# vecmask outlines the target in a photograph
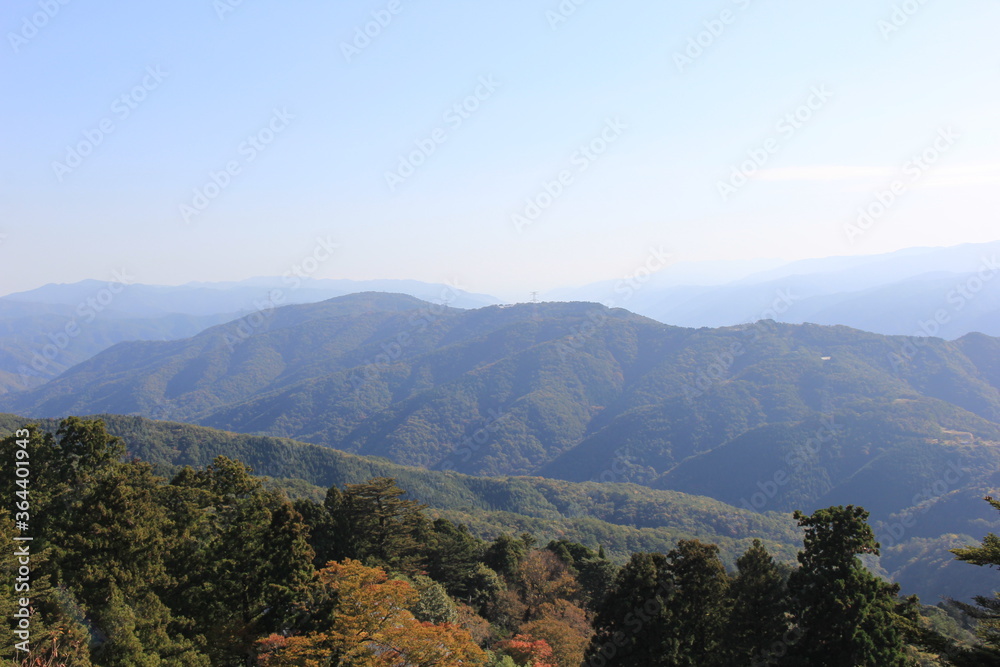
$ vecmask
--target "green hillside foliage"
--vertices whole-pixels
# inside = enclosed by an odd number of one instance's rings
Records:
[[[990,621],[979,627],[983,641],[964,631],[956,606],[942,612],[896,596],[897,588],[875,578],[857,557],[879,553],[864,509],[838,506],[796,517],[805,537],[796,568],[778,563],[761,540],[752,541],[728,571],[714,543],[684,538],[666,552],[634,552],[623,567],[611,562],[603,551],[564,538],[543,543],[531,534],[504,533],[484,541],[462,524],[435,517],[391,477],[328,487],[321,500],[291,499],[283,491],[269,489],[243,461],[219,455],[206,465],[179,467],[169,478],[156,475],[152,464],[127,455],[125,442],[107,431],[103,422],[68,418],[53,431],[26,424],[0,440],[0,459],[28,461],[31,474],[3,476],[0,493],[31,505],[15,518],[6,507],[0,516],[0,531],[9,547],[19,537],[30,536],[30,586],[19,600],[8,586],[0,587],[0,609],[27,638],[18,645],[4,643],[0,658],[16,666],[81,667],[259,665],[266,667],[331,664],[436,666],[725,665],[741,664],[882,666],[995,664],[998,654]],[[997,563],[992,534],[978,547],[958,552],[959,558],[978,564]],[[0,567],[12,582],[19,561],[5,548]]]
[[[626,484],[573,483],[539,478],[478,478],[451,472],[430,471],[284,439],[229,433],[196,426],[130,417],[103,415],[109,433],[122,438],[130,455],[152,464],[153,469],[169,477],[183,466],[204,467],[221,455],[244,462],[258,474],[273,478],[268,487],[282,488],[298,497],[320,499],[328,487],[360,483],[375,477],[393,477],[433,513],[468,525],[477,535],[492,538],[505,532],[530,532],[542,539],[569,539],[596,548],[603,545],[610,557],[623,561],[634,551],[670,550],[678,540],[696,538],[718,542],[730,564],[754,537],[762,537],[775,552],[790,560],[799,537],[790,518],[776,513],[762,514],[741,510],[705,497]],[[0,415],[0,434],[11,433],[25,421],[12,415]],[[40,429],[55,433],[59,424],[52,420],[40,420]]]

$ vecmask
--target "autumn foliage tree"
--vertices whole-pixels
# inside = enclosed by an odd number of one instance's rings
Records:
[[[354,560],[348,559],[340,563],[334,562],[316,573],[311,598],[315,608],[302,610],[309,616],[309,622],[315,629],[305,634],[288,637],[273,635],[258,642],[259,661],[266,667],[304,666],[311,667],[334,665],[345,667],[432,667],[447,665],[456,667],[485,665],[486,655],[475,643],[467,631],[454,624],[436,624],[418,621],[409,610],[418,600],[418,593],[408,582],[392,579],[380,568],[367,567]]]

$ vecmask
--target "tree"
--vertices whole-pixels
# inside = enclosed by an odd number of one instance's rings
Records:
[[[674,592],[671,598],[669,621],[663,629],[668,649],[667,656],[668,664],[680,667],[701,667],[725,664],[721,658],[722,630],[728,615],[726,594],[729,586],[729,578],[718,555],[719,547],[694,540],[681,540],[676,548],[667,553],[668,571],[673,580]]]
[[[869,572],[858,558],[860,554],[879,555],[879,546],[867,521],[869,513],[858,506],[837,506],[819,510],[809,517],[797,511],[794,516],[805,530],[804,549],[798,556],[800,567],[790,578],[789,587],[794,600],[795,614],[799,632],[789,638],[786,664],[816,667],[902,667],[907,665],[901,635],[894,622],[895,599],[900,587],[882,582]]]
[[[635,553],[618,574],[611,592],[600,606],[595,619],[595,632],[585,656],[588,665],[606,665],[610,667],[653,667],[667,664],[664,657],[667,651],[663,630],[668,623],[669,609],[675,592],[666,557],[661,554]]]
[[[726,629],[726,656],[728,664],[750,664],[755,659],[761,660],[773,651],[783,654],[781,647],[788,637],[789,623],[789,601],[786,578],[761,541],[755,539],[752,545],[737,561],[738,572],[729,589],[731,607]]]
[[[422,575],[400,575],[394,578],[407,582],[417,593],[418,597],[416,601],[409,609],[419,621],[434,623],[456,623],[458,619],[458,612],[456,604],[448,595],[444,587],[429,577]]]
[[[549,550],[534,550],[520,564],[514,577],[519,595],[525,606],[524,621],[534,620],[543,617],[547,606],[551,606],[561,599],[566,600],[574,599],[579,593],[579,586],[566,565]]]
[[[973,605],[952,600],[951,603],[978,621],[977,632],[986,646],[976,650],[975,658],[978,662],[967,664],[1000,664],[1000,595],[994,593],[992,597],[981,595],[974,598],[975,604]],[[991,533],[985,536],[979,545],[951,550],[957,560],[982,567],[1000,568],[1000,537]],[[1000,511],[1000,500],[988,496],[984,499],[995,509]]]
[[[537,639],[524,635],[517,635],[510,639],[498,642],[497,649],[509,655],[518,664],[534,667],[558,667],[552,649],[544,639]]]
[[[484,554],[483,562],[501,576],[508,579],[513,578],[521,562],[527,555],[531,547],[530,543],[523,536],[519,539],[508,534],[501,534],[487,548]]]
[[[543,640],[548,644],[552,651],[553,658],[558,667],[579,667],[583,661],[584,655],[593,632],[584,611],[579,607],[565,600],[561,600],[548,607],[542,617],[522,624],[519,630],[519,634]]]
[[[478,569],[480,557],[484,546],[482,541],[474,537],[465,525],[457,525],[445,519],[438,518],[433,523],[430,543],[427,549],[426,566],[428,575],[445,586],[449,594],[459,598],[467,599],[471,591],[470,587]]]
[[[420,572],[423,558],[423,547],[417,534],[426,528],[427,520],[422,512],[427,507],[415,501],[401,498],[407,492],[400,488],[394,479],[379,477],[362,484],[348,485],[336,503],[327,504],[335,520],[341,521],[351,541],[352,550],[355,558],[406,573]]]
[[[171,483],[178,489],[174,493],[206,505],[190,534],[196,535],[197,545],[189,554],[179,582],[170,592],[171,605],[193,621],[193,626],[211,640],[208,645],[214,662],[222,663],[246,659],[253,653],[253,644],[258,636],[281,629],[291,616],[293,596],[312,579],[314,554],[308,543],[308,531],[301,517],[282,493],[265,490],[246,464],[219,456],[202,472],[181,471]]]
[[[171,656],[173,661],[159,664],[208,665],[207,659],[179,632],[185,624],[163,601],[161,594],[174,583],[164,561],[171,521],[159,501],[158,490],[162,482],[145,462],[123,461],[123,442],[107,433],[102,422],[68,418],[61,423],[56,437],[34,435],[30,440],[33,471],[31,490],[34,535],[33,583],[36,602],[49,623],[66,631],[66,641],[57,640],[53,648],[53,658],[61,645],[68,650],[62,655],[71,656],[76,645],[79,664],[86,664],[81,626],[85,624],[91,636],[91,658],[100,665],[152,664],[163,656]],[[72,612],[78,619],[64,621]]]
[[[563,540],[549,542],[546,548],[554,553],[570,567],[581,587],[583,594],[583,604],[589,609],[595,611],[611,588],[618,570],[617,566],[607,560],[601,548],[597,553],[581,544]]]
[[[7,640],[0,644],[0,663],[20,667],[43,665],[51,667],[90,667],[89,634],[79,619],[84,617],[83,611],[69,592],[51,587],[48,576],[40,576],[40,572],[45,571],[49,552],[31,553],[32,580],[28,589],[19,588],[15,591],[20,563],[14,548],[4,548],[0,556],[0,616],[14,622],[14,627],[7,630]],[[0,543],[7,547],[14,545],[13,538],[18,534],[5,509],[0,514]],[[25,641],[23,637],[13,634],[24,614],[27,614],[28,634],[27,652],[17,650],[16,644]],[[20,606],[25,599],[28,603],[27,607]]]
[[[293,507],[302,517],[309,530],[309,542],[314,552],[314,566],[318,569],[323,567],[331,561],[341,560],[349,555],[346,551],[346,542],[343,527],[339,526],[325,505],[306,499],[300,498],[293,501]],[[331,498],[331,492],[340,493],[335,487],[328,491],[327,497]]]
[[[311,601],[333,601],[332,605],[321,605],[311,610],[315,629],[305,634],[289,637],[273,635],[257,642],[258,658],[264,667],[277,667],[287,665],[337,665],[343,667],[389,667],[480,666],[486,663],[487,656],[472,640],[468,632],[452,624],[421,623],[408,609],[417,603],[419,595],[407,582],[389,579],[383,569],[367,567],[356,561],[348,559],[341,563],[333,563],[316,573]]]

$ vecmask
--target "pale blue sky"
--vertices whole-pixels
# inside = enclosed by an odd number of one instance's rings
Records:
[[[314,275],[333,278],[415,278],[505,296],[623,276],[645,261],[650,246],[667,247],[676,259],[799,258],[995,240],[1000,178],[1000,52],[996,48],[1000,6],[995,0],[787,2],[717,0],[697,3],[588,0],[554,30],[545,12],[558,11],[559,1],[493,0],[462,3],[400,0],[390,23],[348,62],[340,47],[390,1],[342,2],[246,0],[219,18],[224,0],[191,0],[166,4],[12,0],[0,8],[0,112],[4,135],[0,176],[0,293],[109,275],[124,267],[141,282],[168,284],[282,274],[313,251],[316,236],[332,237],[341,247]],[[231,161],[240,169],[226,188],[186,225],[180,207]],[[384,175],[440,127],[445,141],[393,191]],[[900,196],[870,228],[851,239],[844,229],[896,179],[906,184]],[[762,169],[724,202],[717,186],[754,150],[773,149]],[[538,218],[519,229],[512,221],[563,170],[572,180]],[[71,172],[52,167],[103,121],[114,128]],[[947,128],[958,134],[933,165],[906,175],[903,165]],[[295,116],[251,162],[246,138],[267,128],[277,108]],[[593,162],[574,154],[615,118],[625,126]],[[813,89],[831,92],[793,133],[778,130],[781,119],[808,101]],[[703,52],[680,72],[674,56],[726,10],[729,23],[701,35]],[[879,27],[900,3],[919,9],[887,37]],[[460,124],[445,112],[478,89],[483,98]],[[146,80],[126,118],[119,101]],[[478,81],[491,78],[500,84],[492,93]],[[35,17],[50,3],[51,18]],[[46,24],[33,33],[24,21]],[[146,72],[166,72],[159,83]]]

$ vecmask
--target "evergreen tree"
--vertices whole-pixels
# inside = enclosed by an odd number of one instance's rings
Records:
[[[330,562],[342,559],[348,556],[344,551],[344,537],[326,506],[304,498],[298,498],[293,503],[293,507],[302,517],[309,530],[309,543],[314,552],[314,568],[320,569]]]
[[[507,579],[512,579],[515,575],[520,564],[527,555],[531,547],[523,538],[517,538],[508,534],[500,534],[487,548],[484,554],[483,562],[498,574]]]
[[[723,643],[721,633],[728,615],[727,602],[728,576],[718,554],[718,546],[694,540],[681,540],[676,548],[667,555],[669,572],[674,583],[674,592],[671,598],[670,612],[663,630],[667,645],[667,664],[679,667],[706,667],[712,665],[724,665],[721,655]]]
[[[407,493],[391,478],[375,478],[365,483],[347,486],[331,511],[335,519],[340,520],[352,542],[352,550],[357,558],[363,561],[407,573],[418,572],[424,556],[424,548],[417,536],[426,528],[427,520],[422,513],[426,506],[415,501],[401,498]]]
[[[792,574],[789,584],[799,632],[789,648],[788,656],[782,664],[813,667],[903,667],[907,664],[900,632],[894,621],[895,600],[899,585],[889,585],[872,575],[861,562],[857,555],[866,554],[878,555],[879,549],[867,520],[869,513],[858,506],[837,506],[819,510],[809,517],[797,511],[794,516],[805,530],[804,549],[799,555],[800,568]]]
[[[292,614],[293,595],[312,578],[314,554],[308,543],[308,531],[301,517],[283,494],[265,490],[245,464],[219,456],[203,471],[180,473],[171,483],[196,497],[203,493],[208,506],[203,525],[197,527],[199,546],[184,576],[183,586],[174,589],[171,601],[209,639],[209,650],[214,662],[220,664],[248,660],[253,653],[253,642],[262,634],[282,629]]]
[[[675,592],[666,557],[661,554],[635,553],[618,574],[612,590],[598,610],[595,620],[595,633],[585,655],[585,665],[616,667],[648,667],[667,666],[668,648],[663,630],[668,625]]]
[[[601,548],[597,553],[581,544],[563,540],[552,540],[546,548],[554,553],[569,566],[576,577],[582,589],[583,596],[582,603],[589,609],[596,610],[612,586],[619,568],[607,560]]]
[[[427,546],[426,565],[427,572],[431,577],[445,586],[450,595],[466,600],[470,593],[471,582],[476,573],[484,546],[482,541],[474,537],[465,525],[457,525],[445,519],[438,519],[433,522],[430,542]]]
[[[951,603],[978,621],[977,631],[986,646],[975,650],[975,655],[964,656],[964,661],[955,664],[969,664],[996,665],[1000,664],[1000,594],[995,593],[991,596],[980,595],[974,598],[975,604],[973,605],[952,600]],[[951,550],[957,560],[983,567],[1000,568],[1000,537],[991,533],[985,536],[979,545]],[[985,500],[996,510],[1000,510],[1000,500],[986,496]]]
[[[737,561],[737,574],[733,580],[729,592],[731,608],[725,632],[726,658],[729,665],[751,665],[754,660],[765,663],[765,657],[781,657],[788,649],[782,644],[790,641],[788,614],[790,610],[786,578],[760,540],[754,540],[753,544]]]

